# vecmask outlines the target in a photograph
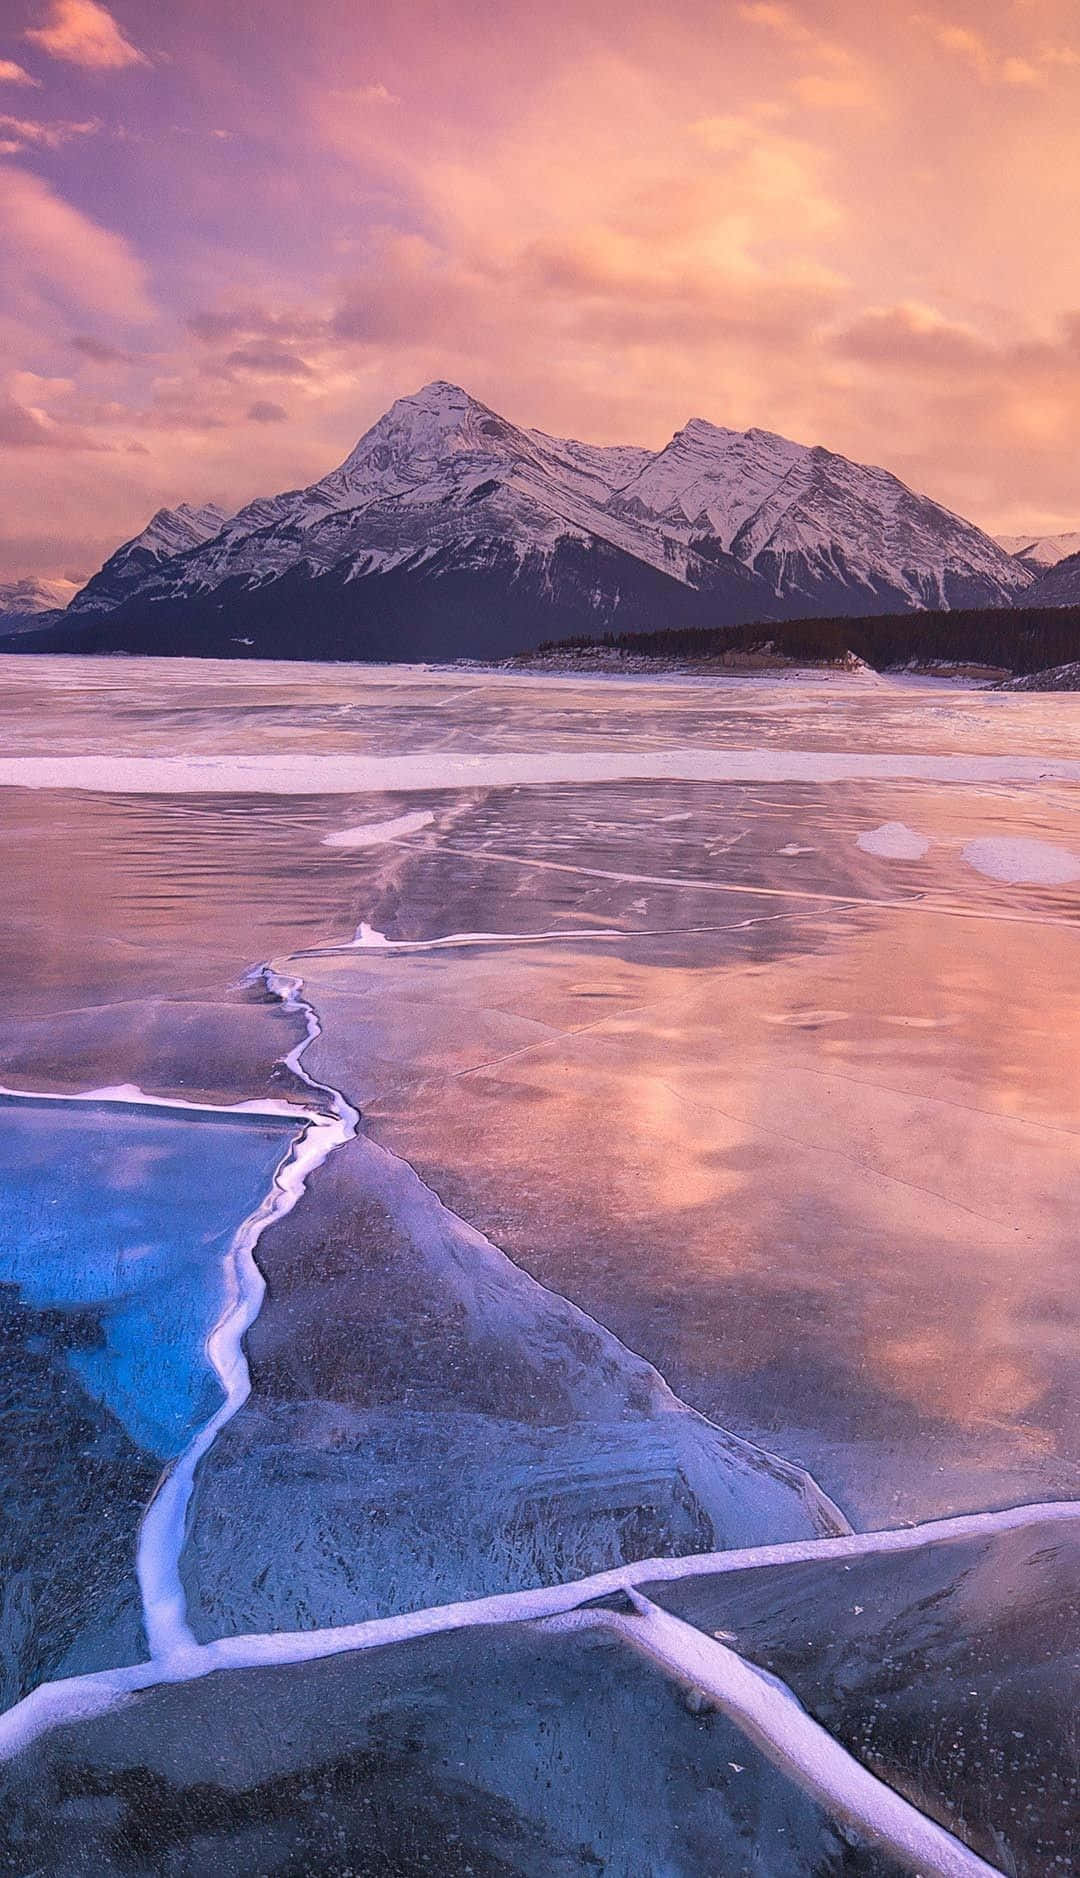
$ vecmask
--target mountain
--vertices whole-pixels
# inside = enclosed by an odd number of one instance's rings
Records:
[[[118,548],[86,586],[72,600],[70,609],[74,615],[110,613],[143,587],[162,567],[216,535],[228,519],[226,512],[211,502],[196,509],[183,502],[176,509],[160,508],[139,534]]]
[[[1080,552],[1074,552],[1048,566],[1025,595],[1025,603],[1045,607],[1075,606],[1080,603]]]
[[[988,536],[880,469],[859,465],[821,447],[808,448],[759,429],[741,433],[693,419],[615,498],[619,507],[644,513],[681,536],[705,556],[726,552],[767,586],[773,603],[767,618],[895,610],[910,607],[1005,603],[1028,582]]]
[[[862,614],[926,606],[1007,605],[1034,579],[1033,573],[973,526],[879,470],[756,429],[742,434],[693,419],[663,450],[594,446],[518,428],[455,386],[439,381],[395,403],[336,470],[309,487],[254,501],[229,519],[217,508],[161,510],[142,534],[122,546],[73,602],[60,627],[34,637],[34,645],[279,657],[427,658],[505,656],[553,636],[635,627],[726,624],[820,614]]]
[[[1041,537],[1025,536],[995,536],[998,545],[1030,567],[1037,575],[1068,557],[1080,552],[1080,530]]]
[[[78,590],[76,583],[63,579],[28,577],[17,581],[0,583],[0,635],[39,627],[60,614]]]

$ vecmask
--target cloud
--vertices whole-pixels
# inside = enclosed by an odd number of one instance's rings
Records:
[[[1002,531],[1048,532],[1080,524],[1080,478],[1075,469],[1074,439],[1080,427],[1080,310],[1068,311],[1048,331],[995,337],[918,302],[868,308],[828,336],[824,351],[850,370],[846,398],[890,438],[889,463],[904,479],[929,488],[960,512],[982,516]]]
[[[1015,394],[1029,393],[1034,397],[1048,381],[1069,382],[1080,399],[1080,309],[1064,312],[1049,335],[1020,337],[995,342],[971,325],[945,318],[935,308],[908,301],[891,307],[869,308],[829,337],[831,349],[861,364],[921,374],[938,369],[952,377],[962,375],[985,382],[994,375]]]
[[[311,375],[311,367],[297,352],[271,341],[260,343],[252,343],[232,350],[224,359],[225,369],[241,370],[263,375],[291,377],[307,377]]]
[[[135,355],[130,352],[101,341],[92,335],[76,334],[70,340],[71,347],[88,359],[97,364],[130,364],[135,362]]]
[[[971,326],[947,319],[934,309],[911,301],[892,306],[867,308],[842,329],[830,336],[832,350],[860,363],[879,366],[954,371],[987,364],[997,356],[993,344]]]
[[[619,255],[595,241],[538,243],[521,258],[524,291],[563,305],[562,319],[593,340],[629,344],[704,344],[711,348],[731,339],[743,339],[762,351],[802,340],[835,309],[836,283],[823,273],[774,282],[723,268],[670,263],[661,270],[650,270],[645,254]]]
[[[5,252],[4,284],[23,314],[47,316],[44,310],[59,303],[130,322],[152,317],[144,268],[127,243],[66,202],[41,178],[11,164],[0,164],[0,242]]]
[[[286,421],[289,413],[279,404],[266,400],[257,400],[247,408],[247,416],[250,420],[263,424]]]
[[[8,394],[0,394],[0,448],[17,449],[51,448],[66,451],[78,450],[101,451],[113,447],[95,437],[83,427],[56,421],[42,410],[26,406]]]
[[[325,330],[325,323],[316,316],[297,310],[277,312],[255,302],[237,307],[200,310],[188,316],[185,323],[190,333],[208,345],[231,339],[265,339],[302,341],[319,337]]]
[[[769,0],[753,0],[748,4],[740,5],[739,11],[743,18],[753,24],[763,26],[789,42],[800,46],[814,44],[816,35],[797,16],[789,5],[774,3]]]
[[[744,20],[771,33],[804,61],[805,68],[789,81],[788,92],[797,103],[816,111],[881,109],[880,89],[866,64],[851,49],[807,26],[788,5],[769,0],[751,0],[737,9]]]
[[[79,121],[67,120],[45,122],[20,118],[0,112],[0,150],[5,155],[14,155],[30,149],[57,150],[74,138],[93,135],[101,129],[100,119],[92,119]]]
[[[427,340],[440,329],[455,338],[473,322],[483,322],[485,300],[498,291],[497,282],[454,259],[439,246],[422,237],[385,234],[373,248],[370,267],[343,285],[341,296],[330,320],[330,330],[336,339],[370,345],[400,346]]]
[[[8,59],[0,58],[0,83],[5,83],[36,88],[40,88],[42,82],[34,77],[15,61]]]
[[[95,71],[111,71],[139,65],[149,65],[150,61],[124,34],[110,12],[96,0],[54,0],[45,26],[27,29],[24,36],[52,57]]]
[[[32,413],[5,394],[0,394],[0,445],[7,447],[33,447],[45,442],[44,428]]]
[[[400,98],[386,87],[383,83],[378,81],[353,88],[350,95],[356,102],[395,105],[401,102]]]
[[[929,39],[943,50],[964,61],[983,83],[1018,88],[1036,88],[1045,86],[1053,69],[1080,66],[1080,55],[1070,46],[1045,44],[1019,52],[1007,52],[993,44],[985,34],[973,28],[922,13],[912,15],[913,22]]]

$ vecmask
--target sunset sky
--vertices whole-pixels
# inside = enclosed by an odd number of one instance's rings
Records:
[[[324,474],[392,399],[437,376],[457,381],[516,421],[591,439],[660,445],[693,414],[739,428],[758,425],[883,465],[986,527],[1016,531],[1080,527],[1080,14],[1075,0],[913,0],[686,0],[671,9],[643,0],[382,0],[119,0],[5,0],[0,13],[0,577],[36,572],[83,578],[160,504],[213,499],[229,506]]]

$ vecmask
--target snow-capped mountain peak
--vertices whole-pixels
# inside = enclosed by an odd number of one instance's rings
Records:
[[[138,547],[159,555],[171,555],[210,539],[217,534],[228,519],[227,512],[215,503],[209,503],[196,507],[182,501],[176,508],[163,507],[158,510],[144,529],[125,546],[131,548]]]
[[[741,432],[719,427],[703,419],[693,417],[620,493],[620,505],[664,519],[678,527],[709,533],[727,552],[741,527],[784,478],[811,454],[810,449],[763,430]]]
[[[314,487],[338,502],[368,500],[421,486],[436,471],[445,472],[456,456],[511,458],[528,445],[523,435],[459,387],[444,381],[434,381],[415,394],[398,399],[359,441],[339,468]]]
[[[1005,595],[1032,578],[983,533],[907,487],[886,470],[854,462],[821,446],[806,446],[757,427],[740,433],[695,417],[620,493],[618,504],[641,515],[650,515],[710,556],[717,547],[768,582],[776,598],[804,596],[804,610],[815,612],[830,588],[841,611],[846,591],[861,591],[878,607],[889,593],[895,606],[947,606],[984,591]]]

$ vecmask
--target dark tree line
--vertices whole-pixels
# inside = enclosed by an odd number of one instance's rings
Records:
[[[660,660],[693,661],[717,658],[728,652],[754,652],[770,645],[781,656],[816,662],[840,662],[850,650],[878,670],[915,661],[921,664],[944,661],[996,667],[1022,675],[1080,660],[1080,606],[1055,608],[983,608],[948,611],[912,611],[891,615],[810,619],[713,628],[693,627],[585,636],[545,642],[539,651],[604,648]]]

